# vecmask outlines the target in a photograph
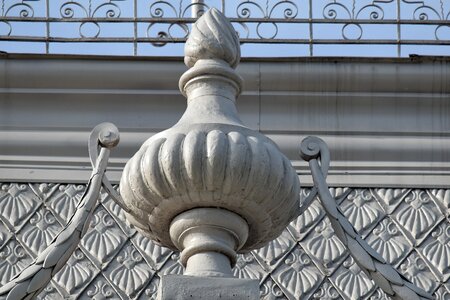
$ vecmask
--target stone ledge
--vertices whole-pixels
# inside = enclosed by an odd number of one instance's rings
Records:
[[[240,279],[234,278],[210,277],[199,277],[175,275],[168,275],[162,277],[159,287],[158,296],[157,300],[186,300],[199,299],[210,300],[214,299],[227,300],[259,300],[259,284],[257,280]]]
[[[301,178],[302,185],[311,185],[306,165],[298,156],[298,145],[306,135],[317,135],[329,144],[332,158],[328,183],[334,186],[447,187],[450,180],[450,108],[449,61],[426,60],[416,63],[407,59],[379,60],[335,60],[315,58],[311,61],[294,60],[273,62],[253,60],[241,63],[239,70],[245,81],[244,93],[237,101],[239,113],[244,124],[267,135],[279,145],[280,149],[292,162]],[[92,128],[105,120],[114,123],[121,132],[121,142],[112,153],[108,169],[111,180],[117,184],[124,164],[148,137],[171,126],[179,119],[187,103],[178,90],[177,83],[180,75],[186,68],[181,61],[172,60],[144,61],[129,59],[111,60],[77,57],[42,58],[18,56],[13,59],[0,56],[0,179],[4,181],[85,183],[91,171],[87,152],[87,139]]]

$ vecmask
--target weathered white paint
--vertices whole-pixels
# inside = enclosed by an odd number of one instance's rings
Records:
[[[192,67],[180,77],[180,89],[187,97],[188,106],[180,120],[172,127],[151,137],[126,164],[120,183],[120,193],[131,210],[129,219],[140,231],[169,248],[179,248],[168,231],[171,222],[177,215],[191,209],[209,207],[224,209],[239,214],[248,224],[249,230],[248,239],[233,251],[248,251],[261,247],[281,234],[288,224],[298,214],[299,200],[299,184],[298,177],[290,162],[266,136],[243,125],[236,111],[235,101],[241,90],[242,80],[233,68],[239,60],[240,51],[238,39],[230,23],[221,13],[211,9],[197,21],[186,45],[186,64]],[[226,48],[221,40],[228,41]]]
[[[283,153],[290,159],[300,175],[303,184],[311,184],[305,165],[298,156],[299,143],[305,136],[313,134],[322,137],[330,147],[332,157],[329,184],[343,186],[446,187],[450,181],[450,74],[450,60],[423,57],[410,59],[316,58],[282,60],[246,59],[236,69],[245,81],[245,90],[237,102],[237,109],[244,124],[253,129],[259,130],[277,143]],[[186,102],[179,92],[176,82],[186,68],[179,59],[58,57],[17,55],[1,57],[0,65],[0,180],[21,181],[85,182],[90,173],[85,142],[91,128],[102,121],[112,121],[120,128],[122,136],[121,146],[112,153],[109,177],[117,183],[125,162],[148,137],[175,124],[185,110]]]

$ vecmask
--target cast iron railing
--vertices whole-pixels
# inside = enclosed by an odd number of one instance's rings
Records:
[[[244,56],[405,56],[412,54],[427,55],[450,55],[450,0],[380,0],[376,1],[356,0],[279,0],[275,1],[213,0],[200,1],[180,0],[155,1],[139,0],[80,0],[76,1],[28,0],[0,0],[0,50],[6,52],[137,55],[167,55],[182,56],[182,46],[194,21],[193,14],[211,7],[219,8],[232,22],[240,36]]]

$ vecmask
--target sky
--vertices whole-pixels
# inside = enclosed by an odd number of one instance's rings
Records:
[[[385,0],[374,1],[358,0],[341,0],[243,1],[231,0],[224,2],[217,0],[206,0],[206,4],[220,9],[224,6],[227,17],[273,18],[314,19],[319,21],[312,24],[295,22],[285,23],[233,23],[240,37],[255,39],[264,42],[274,39],[290,43],[242,43],[242,56],[255,57],[348,56],[378,56],[382,57],[407,56],[411,54],[426,55],[450,55],[450,1],[446,0],[439,1]],[[91,42],[71,41],[82,38],[139,38],[156,37],[161,33],[177,38],[185,37],[187,25],[161,23],[137,22],[107,23],[103,22],[61,22],[73,18],[92,18],[108,16],[112,19],[161,17],[166,18],[190,17],[190,1],[184,0],[150,1],[140,0],[89,0],[67,1],[43,0],[0,0],[1,7],[0,28],[0,51],[12,53],[42,53],[69,54],[118,55],[162,56],[183,56],[183,43],[168,43],[164,45],[156,45],[149,42]],[[448,45],[390,45],[374,43],[368,45],[346,44],[341,41],[350,41],[359,39],[366,40],[408,41],[415,40],[432,42],[440,39]],[[403,20],[417,20],[424,18],[431,20],[448,21],[443,26],[433,25],[404,24],[398,27],[395,20],[399,17]],[[371,18],[392,20],[394,24],[358,24],[358,20],[367,20]],[[41,38],[41,41],[8,41],[5,37],[26,37]],[[334,18],[350,20],[349,24],[321,23],[321,21]],[[44,42],[46,36],[53,38],[64,38],[64,42]],[[4,18],[21,16],[28,15],[19,22],[9,20]],[[41,22],[28,22],[26,18],[43,18]],[[295,40],[309,41],[312,38],[313,44],[295,42]],[[46,17],[53,18],[57,22],[45,22]],[[332,40],[337,40],[332,44],[322,44]]]

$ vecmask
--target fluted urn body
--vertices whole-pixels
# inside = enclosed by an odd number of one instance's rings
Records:
[[[231,25],[220,12],[211,9],[199,19],[193,28],[185,49],[186,55],[185,62],[191,68],[180,78],[180,88],[188,103],[185,113],[176,125],[149,138],[126,165],[120,184],[120,192],[130,210],[129,221],[143,233],[167,247],[180,249],[179,240],[169,233],[169,228],[179,214],[198,208],[207,208],[230,212],[242,218],[248,227],[248,239],[245,233],[236,233],[235,251],[248,251],[262,246],[279,235],[296,214],[299,206],[299,186],[298,177],[290,162],[279,150],[276,144],[260,133],[245,127],[239,119],[235,105],[236,98],[241,92],[242,80],[234,70],[240,58],[239,41]]]

